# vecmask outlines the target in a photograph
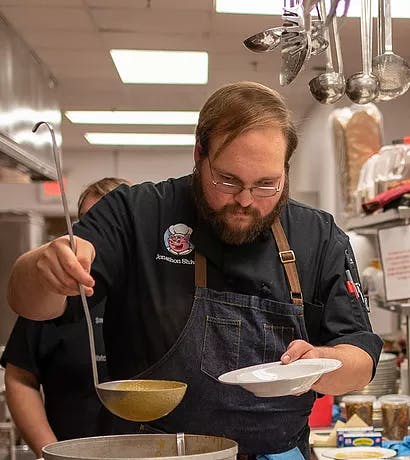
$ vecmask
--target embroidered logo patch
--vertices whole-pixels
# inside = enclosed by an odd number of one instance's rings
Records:
[[[195,246],[190,242],[190,236],[192,233],[192,229],[186,225],[182,223],[178,223],[169,227],[164,234],[164,242],[167,249],[171,254],[178,255],[185,255],[191,253]]]

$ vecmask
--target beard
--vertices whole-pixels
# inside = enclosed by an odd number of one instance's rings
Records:
[[[209,224],[219,238],[224,242],[231,245],[240,245],[253,242],[259,238],[269,238],[271,234],[270,229],[275,219],[277,218],[288,201],[289,195],[288,175],[286,171],[282,193],[278,201],[270,213],[262,217],[259,211],[251,206],[244,208],[238,203],[228,204],[218,210],[213,209],[209,204],[203,191],[202,182],[199,171],[195,169],[193,175],[193,189],[194,197],[199,216],[202,220]],[[229,223],[229,216],[239,212],[250,219],[250,223],[245,227],[235,226]]]

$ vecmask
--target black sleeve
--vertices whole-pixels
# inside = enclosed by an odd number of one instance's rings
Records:
[[[74,233],[80,237],[91,242],[96,250],[96,256],[92,266],[91,274],[96,281],[94,295],[89,300],[90,306],[94,306],[106,298],[110,289],[120,290],[121,280],[126,278],[126,268],[130,263],[130,258],[136,258],[135,246],[132,231],[132,224],[133,214],[129,204],[129,187],[124,185],[119,187],[105,196],[90,209],[74,226]]]
[[[364,350],[372,357],[374,364],[374,372],[379,358],[383,343],[380,337],[373,333],[365,304],[360,298],[356,299],[354,295],[348,293],[346,285],[347,277],[345,271],[349,269],[355,282],[361,286],[352,249],[347,236],[341,230],[334,226],[333,230],[334,234],[328,246],[321,277],[320,294],[324,307],[321,328],[321,343],[330,347],[339,344],[351,344]]]
[[[1,358],[0,364],[4,367],[9,363],[32,373],[40,380],[40,369],[39,346],[43,322],[32,321],[22,317],[18,317],[6,346],[5,350]]]

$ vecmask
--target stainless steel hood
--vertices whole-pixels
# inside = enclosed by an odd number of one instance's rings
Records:
[[[22,172],[28,173],[33,180],[56,180],[56,175],[49,133],[45,131],[37,134],[32,133],[32,128],[37,121],[47,121],[53,125],[57,140],[61,145],[61,114],[55,92],[55,80],[40,61],[32,52],[6,21],[0,16],[0,163],[0,167],[16,168]]]

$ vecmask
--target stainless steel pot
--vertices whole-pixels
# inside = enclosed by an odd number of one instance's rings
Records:
[[[209,460],[236,460],[236,455],[239,447],[235,441],[220,437],[197,435],[185,435],[185,455],[178,456],[177,434],[137,434],[130,435],[103,436],[62,441],[47,445],[42,449],[44,460],[86,460],[107,459],[111,460],[136,459],[160,459]]]

